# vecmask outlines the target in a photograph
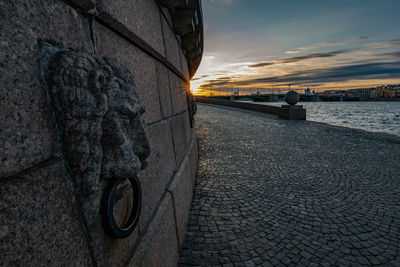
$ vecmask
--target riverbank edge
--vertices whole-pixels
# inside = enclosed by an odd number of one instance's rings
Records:
[[[279,115],[279,108],[281,108],[277,106],[261,105],[247,102],[243,102],[226,100],[215,99],[203,97],[195,97],[197,103],[202,103],[232,107],[237,108],[251,110],[266,113],[277,115]]]
[[[400,143],[400,136],[394,134],[383,132],[377,132],[369,131],[364,129],[347,127],[346,126],[334,125],[323,122],[313,121],[308,120],[304,120],[300,122],[316,124],[347,130],[357,131],[361,132],[365,134],[373,135],[377,135],[383,137],[389,141],[396,143]],[[254,115],[265,117],[272,119],[279,120],[278,115],[276,114],[244,108],[232,106],[216,104],[209,103],[197,101],[197,97],[195,101],[199,104],[207,106],[212,106],[218,108],[234,110],[248,113]],[[292,121],[297,123],[299,121]],[[395,140],[389,140],[393,138]],[[237,103],[242,103],[240,102],[234,102]],[[257,105],[256,103],[252,105]],[[230,101],[225,101],[228,102]]]

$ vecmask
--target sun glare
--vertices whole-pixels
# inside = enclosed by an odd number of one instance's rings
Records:
[[[200,88],[199,88],[201,84],[200,83],[195,81],[191,81],[190,84],[190,89],[193,95],[202,95],[204,94]]]

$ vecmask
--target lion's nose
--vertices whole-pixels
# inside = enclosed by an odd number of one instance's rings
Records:
[[[109,179],[110,178],[131,178],[135,177],[142,168],[142,164],[138,157],[134,153],[128,144],[120,146],[108,147],[104,152],[102,166],[102,172],[103,178]]]

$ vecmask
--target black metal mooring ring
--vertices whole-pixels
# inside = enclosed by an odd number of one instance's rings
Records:
[[[113,209],[116,196],[115,192],[118,185],[123,179],[110,179],[103,194],[102,203],[102,213],[104,229],[109,236],[113,238],[125,238],[129,236],[135,228],[138,222],[139,217],[141,210],[141,204],[142,200],[141,191],[141,184],[137,178],[126,179],[131,183],[133,193],[133,203],[129,218],[125,224],[121,227],[117,225],[115,221]]]

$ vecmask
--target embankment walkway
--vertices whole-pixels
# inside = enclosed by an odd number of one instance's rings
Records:
[[[309,122],[279,120],[272,116],[234,109],[199,104],[196,125],[200,148],[200,156],[198,173],[186,239],[183,244],[180,262],[181,266],[202,266],[311,265],[371,265],[400,266],[400,138],[391,136]]]

